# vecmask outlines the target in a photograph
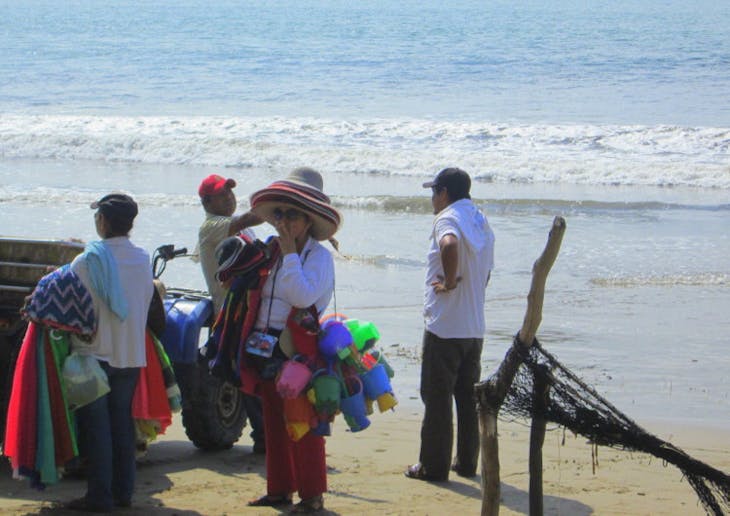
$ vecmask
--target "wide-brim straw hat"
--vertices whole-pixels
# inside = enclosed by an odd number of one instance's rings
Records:
[[[298,168],[291,172],[287,178],[273,183],[267,187],[252,194],[250,198],[251,211],[265,221],[273,225],[276,221],[274,213],[277,208],[284,210],[291,208],[297,209],[307,214],[313,223],[310,229],[312,237],[319,241],[328,240],[335,234],[342,222],[342,216],[338,210],[331,206],[330,198],[322,192],[323,184],[321,175],[316,171],[310,168]]]

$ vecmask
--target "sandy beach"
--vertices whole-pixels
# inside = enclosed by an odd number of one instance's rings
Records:
[[[128,193],[140,204],[131,240],[151,253],[162,244],[194,249],[204,217],[197,185],[213,172],[236,180],[239,213],[249,209],[250,194],[304,165],[323,173],[324,190],[343,215],[334,300],[327,310],[376,324],[381,334],[378,346],[396,372],[392,386],[401,403],[393,412],[374,415],[367,431],[352,434],[339,416],[327,441],[328,489],[325,514],[467,515],[481,512],[481,477],[432,483],[405,478],[404,469],[418,460],[422,406],[418,393],[423,324],[423,288],[433,216],[430,190],[421,187],[444,167],[459,166],[472,176],[471,196],[488,217],[496,236],[495,268],[487,289],[482,379],[497,369],[523,320],[533,261],[540,255],[555,215],[565,217],[567,228],[559,256],[549,276],[538,337],[543,348],[645,430],[730,475],[730,164],[730,3],[714,0],[617,2],[440,0],[348,2],[217,1],[140,2],[125,0],[3,2],[0,45],[0,234],[17,238],[97,240],[90,203],[113,191]],[[681,470],[646,455],[599,447],[597,459],[586,439],[550,426],[543,447],[545,515],[700,515],[706,512]],[[249,430],[231,450],[207,454],[192,446],[177,414],[172,425],[139,461],[134,506],[114,515],[276,515],[277,509],[248,508],[246,502],[266,492],[264,456],[253,454]],[[529,514],[529,420],[500,419],[501,515]],[[67,514],[56,506],[85,494],[85,481],[69,478],[40,492],[13,478],[6,458],[0,455],[0,515]],[[168,288],[205,288],[199,264],[180,258],[161,277]],[[262,224],[255,234],[264,239],[274,231]]]
[[[329,492],[326,496],[326,514],[478,514],[481,507],[480,478],[464,479],[455,475],[447,483],[431,483],[407,479],[403,474],[404,467],[418,458],[420,410],[410,399],[407,407],[397,407],[395,412],[374,415],[371,427],[362,433],[349,433],[339,417],[327,442]],[[583,439],[557,428],[547,433],[544,448],[544,505],[546,514],[577,515],[599,514],[622,515],[676,514],[682,515],[705,514],[697,497],[678,469],[650,456],[599,447],[597,468],[593,471],[590,445]],[[148,454],[138,462],[137,490],[132,509],[116,509],[115,514],[193,515],[276,514],[276,509],[247,508],[246,501],[265,492],[264,457],[252,454],[250,438],[246,435],[229,451],[213,453],[199,452],[186,438],[178,416],[174,424],[162,438],[151,445]],[[502,491],[501,514],[528,514],[528,456],[529,426],[523,421],[499,422]],[[85,483],[79,480],[66,479],[42,492],[30,489],[25,481],[12,480],[7,462],[3,461],[0,477],[0,513],[11,515],[66,513],[54,507],[54,502],[66,501],[83,494]],[[719,429],[673,428],[665,423],[658,423],[645,429],[682,448],[690,455],[722,471],[730,471],[730,451],[727,446],[727,432]]]

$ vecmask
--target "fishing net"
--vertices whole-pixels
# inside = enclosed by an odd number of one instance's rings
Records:
[[[534,409],[543,405],[535,400],[534,389],[536,382],[550,389],[543,415],[545,420],[553,422],[589,439],[592,443],[625,450],[648,453],[678,467],[693,487],[705,509],[709,513],[719,515],[730,513],[730,476],[688,455],[679,448],[648,433],[582,381],[550,354],[542,348],[536,338],[531,347],[524,346],[516,336],[512,351],[519,353],[520,365],[500,410],[504,413],[529,419],[536,413]]]

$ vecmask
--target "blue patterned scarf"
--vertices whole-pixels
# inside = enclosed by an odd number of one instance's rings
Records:
[[[90,336],[95,332],[96,320],[91,294],[78,277],[67,264],[41,278],[32,294],[29,302],[24,311],[31,320],[49,327],[62,329],[78,334]]]

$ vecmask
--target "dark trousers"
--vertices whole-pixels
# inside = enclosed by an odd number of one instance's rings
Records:
[[[264,445],[265,440],[264,431],[264,426],[261,401],[259,397],[254,395],[244,394],[243,399],[244,406],[246,410],[248,419],[251,426],[251,431],[250,436],[255,444]]]
[[[77,412],[79,428],[84,450],[88,460],[86,500],[95,507],[111,509],[114,503],[127,503],[131,501],[134,488],[136,468],[135,443],[135,431],[131,407],[133,397],[139,377],[140,368],[115,368],[100,360],[101,367],[106,371],[111,389],[109,393],[89,404],[79,408]]]
[[[447,480],[451,464],[453,444],[453,419],[452,406],[455,399],[457,415],[457,450],[455,464],[460,472],[470,475],[476,472],[479,450],[479,436],[478,417],[474,395],[474,384],[479,381],[481,370],[480,364],[483,339],[443,339],[425,330],[423,341],[423,349],[420,391],[425,410],[421,431],[421,447],[419,460],[425,469],[427,475],[435,479]]]

